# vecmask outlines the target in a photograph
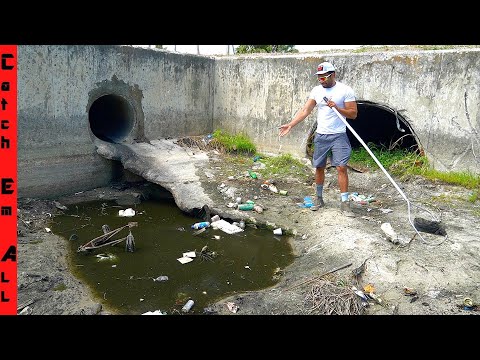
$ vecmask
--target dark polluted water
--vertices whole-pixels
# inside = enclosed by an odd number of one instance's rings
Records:
[[[64,237],[70,247],[69,263],[73,273],[93,290],[99,302],[116,314],[142,314],[146,312],[159,310],[165,314],[186,314],[181,309],[190,298],[195,302],[188,314],[206,314],[210,305],[224,297],[238,292],[264,289],[277,283],[282,270],[293,262],[294,256],[287,237],[274,235],[272,230],[253,228],[247,225],[244,231],[236,234],[229,234],[219,229],[207,228],[197,236],[191,225],[202,220],[183,213],[172,200],[146,200],[134,206],[120,206],[114,201],[96,201],[73,205],[62,215],[56,216],[51,227],[53,232]],[[132,233],[135,247],[133,252],[127,251],[125,240],[113,246],[107,246],[87,252],[77,252],[80,246],[104,234],[102,230],[104,224],[112,230],[123,227],[112,239],[121,239]],[[196,254],[192,261],[184,264],[177,260],[190,251]],[[118,210],[135,209],[135,217],[121,217]],[[130,222],[136,222],[138,226],[124,227]]]

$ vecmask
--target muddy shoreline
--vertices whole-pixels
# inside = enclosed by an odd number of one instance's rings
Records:
[[[212,214],[269,227],[281,227],[292,236],[292,244],[296,258],[293,264],[284,270],[277,285],[266,290],[237,294],[211,305],[216,315],[312,315],[325,313],[326,309],[314,308],[308,298],[314,288],[322,285],[349,288],[354,284],[361,288],[370,283],[381,302],[369,300],[370,305],[362,307],[359,313],[369,315],[477,315],[476,309],[465,310],[462,305],[465,297],[480,303],[480,274],[479,205],[468,201],[469,191],[462,188],[416,178],[405,181],[395,180],[410,200],[421,207],[412,210],[412,216],[429,217],[424,208],[439,217],[446,230],[447,236],[424,233],[419,237],[410,223],[406,203],[381,171],[363,172],[350,171],[350,191],[362,194],[372,194],[378,200],[368,206],[353,204],[354,218],[343,217],[339,209],[339,197],[335,168],[328,169],[325,190],[326,207],[316,212],[297,206],[298,199],[314,194],[312,179],[303,182],[294,178],[278,179],[277,187],[288,192],[288,197],[261,190],[262,179],[252,179],[238,174],[233,179],[226,176],[237,171],[217,153],[209,153],[209,165],[198,171],[202,187],[214,203]],[[73,276],[68,267],[68,251],[65,239],[46,230],[53,216],[62,211],[62,207],[90,200],[112,200],[140,197],[136,184],[129,184],[129,188],[109,187],[95,189],[52,200],[18,199],[18,297],[19,313],[38,315],[74,315],[115,314],[99,299],[94,297],[88,287]],[[261,214],[230,209],[227,205],[231,200],[219,189],[222,183],[235,189],[235,196],[246,198],[256,196],[265,209]],[[388,221],[398,235],[396,244],[387,238],[380,226]],[[353,277],[352,272],[363,264],[364,268],[359,277]],[[226,303],[235,303],[239,310],[233,313]],[[405,288],[415,292],[415,296],[406,293]]]

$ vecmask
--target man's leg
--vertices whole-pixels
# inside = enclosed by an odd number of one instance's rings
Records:
[[[341,193],[345,193],[348,192],[348,175],[347,166],[338,166],[336,167],[338,174],[338,182],[339,188]]]
[[[338,182],[341,194],[341,210],[344,215],[349,217],[353,217],[354,213],[352,212],[348,198],[349,194],[348,189],[348,173],[347,166],[337,166],[338,178]]]
[[[349,184],[348,179],[347,164],[350,158],[351,152],[351,146],[350,142],[346,133],[340,133],[342,134],[337,134],[333,142],[332,151],[332,165],[336,166],[337,171],[338,175],[338,182],[341,194],[341,201],[340,206],[342,213],[346,216],[354,216],[354,214],[350,208],[350,203],[348,199],[349,194],[348,189]]]
[[[314,140],[314,152],[312,160],[312,164],[315,168],[315,173],[316,195],[314,199],[314,205],[310,209],[314,211],[320,208],[325,206],[323,199],[323,188],[325,177],[325,172],[327,157],[331,147],[332,135],[328,134],[320,134],[316,133]]]
[[[325,178],[325,167],[317,167],[315,173],[316,195],[313,206],[309,209],[315,211],[325,206],[323,199],[323,186]]]
[[[323,187],[324,182],[325,178],[325,167],[318,167],[316,168],[315,177],[315,182],[317,186],[320,185]],[[318,195],[318,192],[317,193]]]

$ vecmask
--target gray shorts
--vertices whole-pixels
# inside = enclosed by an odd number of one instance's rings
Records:
[[[314,152],[312,162],[313,167],[326,167],[327,156],[330,150],[332,153],[331,166],[346,166],[350,158],[351,152],[351,145],[347,134],[345,133],[331,134],[322,134],[316,133],[314,140]]]

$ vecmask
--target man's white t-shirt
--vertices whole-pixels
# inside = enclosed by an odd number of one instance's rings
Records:
[[[346,131],[346,126],[342,120],[340,119],[335,111],[326,105],[326,103],[323,99],[324,96],[335,102],[338,108],[345,108],[344,103],[356,100],[353,89],[347,85],[346,85],[336,80],[336,84],[330,88],[325,88],[320,85],[313,88],[308,98],[315,100],[317,104],[317,127],[316,132],[322,134],[334,134],[341,133]],[[346,121],[346,117],[342,116]]]

